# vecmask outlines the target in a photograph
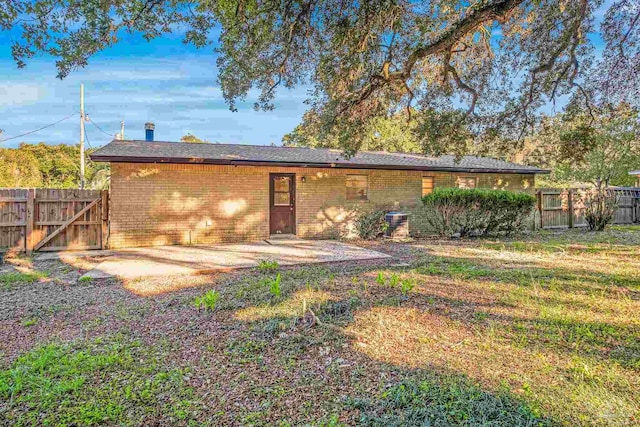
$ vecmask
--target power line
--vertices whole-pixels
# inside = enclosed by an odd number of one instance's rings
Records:
[[[18,135],[0,140],[0,144],[1,143],[15,139],[32,134],[60,123],[72,117],[76,114],[78,113],[75,112],[65,117],[64,118],[57,121],[41,127],[37,129]]]
[[[87,133],[85,129],[85,135],[86,141],[90,149],[93,149],[92,144],[91,146],[90,140],[88,136],[88,131]]]
[[[105,134],[111,137],[115,137],[115,134],[111,134],[105,131],[92,120],[90,116],[87,116],[89,121],[100,131]]]

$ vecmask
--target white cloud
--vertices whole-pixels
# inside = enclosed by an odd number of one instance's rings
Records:
[[[6,83],[2,86],[0,86],[0,109],[4,107],[9,107],[32,104],[41,99],[45,94],[44,88],[38,85],[25,83]]]

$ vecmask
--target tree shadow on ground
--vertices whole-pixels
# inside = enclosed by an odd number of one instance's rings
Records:
[[[1,325],[2,335],[9,337],[17,329],[28,344],[4,360],[5,368],[19,368],[18,355],[52,342],[73,343],[73,354],[86,353],[94,340],[108,343],[112,335],[124,335],[150,348],[162,346],[164,364],[189,373],[186,385],[195,390],[194,398],[202,403],[195,419],[221,425],[286,425],[277,423],[287,421],[294,425],[317,422],[321,425],[367,425],[371,426],[454,425],[485,424],[511,426],[545,425],[551,423],[540,411],[505,389],[489,390],[462,373],[442,368],[409,369],[373,359],[350,346],[351,338],[333,329],[318,325],[308,328],[296,315],[248,321],[234,318],[235,306],[209,313],[196,310],[192,304],[193,296],[205,290],[195,289],[151,297],[133,297],[119,281],[96,281],[63,285],[52,281],[17,287],[8,299],[19,306],[26,293],[31,293],[27,306],[17,309]],[[63,312],[41,314],[37,323],[26,328],[20,324],[23,318],[34,315],[45,306],[37,304],[55,295],[54,305],[65,301],[68,306]],[[92,401],[96,389],[103,390],[107,384],[78,385],[79,401],[66,403],[65,416],[75,413],[72,406],[77,404],[79,409]],[[271,297],[261,294],[243,297],[240,305],[251,307],[265,301],[272,302]],[[311,269],[313,277],[324,279],[339,272],[320,267]],[[43,380],[56,382],[57,378],[48,378],[47,373],[58,361],[51,359],[46,361],[40,374]],[[304,269],[294,269],[285,273],[298,280],[310,274]],[[29,410],[8,405],[1,409],[15,414],[27,416]],[[219,284],[210,284],[228,296],[235,295],[235,289],[222,290]],[[286,288],[281,301],[285,301],[296,289]],[[245,281],[259,280],[265,274],[258,274],[256,278],[247,274]],[[46,411],[56,411],[55,406],[49,406]],[[98,375],[90,381],[103,381]],[[119,375],[128,375],[125,368]]]
[[[58,302],[66,299],[73,307],[64,313],[45,316],[24,336],[34,345],[52,339],[85,340],[107,336],[116,332],[126,333],[148,345],[167,342],[171,349],[164,363],[190,369],[188,384],[206,404],[200,419],[214,420],[219,425],[277,425],[282,420],[290,420],[293,425],[320,421],[329,426],[335,417],[348,425],[543,425],[565,423],[590,424],[575,414],[552,413],[527,391],[526,382],[545,379],[532,374],[537,366],[529,365],[539,349],[551,354],[570,356],[571,354],[594,356],[604,361],[628,360],[636,348],[627,343],[620,346],[623,356],[611,350],[612,343],[599,332],[620,327],[610,322],[572,321],[569,325],[559,325],[548,319],[528,318],[514,313],[502,317],[489,312],[494,302],[499,308],[510,308],[502,301],[485,301],[460,293],[450,295],[419,285],[420,291],[402,297],[398,288],[380,286],[375,282],[375,271],[395,272],[403,277],[414,277],[420,263],[410,267],[370,266],[309,266],[280,270],[283,276],[282,295],[276,299],[262,281],[277,274],[252,271],[203,280],[199,287],[143,297],[132,295],[121,281],[80,283],[68,286],[47,282],[45,291],[33,296],[39,302],[58,293]],[[213,288],[221,293],[220,304],[213,313],[197,310],[193,306],[193,297]],[[490,333],[492,323],[504,332],[506,345],[484,350],[475,338]],[[502,369],[506,377],[524,373],[533,378],[513,378],[506,384],[486,379],[490,376],[480,371]],[[596,337],[587,336],[586,346],[572,348],[571,333],[596,330]],[[22,315],[14,310],[14,317],[0,327],[10,336],[10,329],[27,329],[20,325]],[[301,315],[305,303],[322,323],[310,326],[308,317]],[[506,349],[515,352],[499,362],[490,359]],[[562,346],[549,341],[549,335],[561,331]],[[463,275],[455,280],[474,281],[488,278]],[[376,329],[366,329],[386,322],[383,333],[376,335]],[[619,332],[625,336],[633,336],[633,329],[625,328]],[[11,304],[21,304],[20,294],[14,294]],[[421,274],[439,280],[446,274]],[[594,416],[596,409],[584,411],[583,417]],[[62,322],[63,333],[50,326]],[[411,361],[407,352],[418,349]],[[259,315],[240,317],[239,312]],[[514,341],[527,335],[528,341]],[[417,328],[423,325],[427,334]]]

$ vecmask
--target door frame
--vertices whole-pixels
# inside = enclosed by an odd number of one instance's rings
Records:
[[[274,182],[273,177],[278,176],[287,176],[291,178],[290,184],[291,184],[290,192],[292,200],[292,208],[293,206],[292,215],[293,219],[292,224],[292,235],[297,235],[297,215],[296,208],[297,204],[296,183],[296,173],[278,173],[274,172],[269,174],[269,212],[268,219],[269,235],[272,235],[271,224],[272,209],[274,206]]]

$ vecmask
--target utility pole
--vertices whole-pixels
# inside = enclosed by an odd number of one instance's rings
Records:
[[[84,189],[85,183],[85,159],[84,150],[85,130],[84,125],[85,121],[84,106],[84,84],[81,84],[80,87],[80,189]]]

